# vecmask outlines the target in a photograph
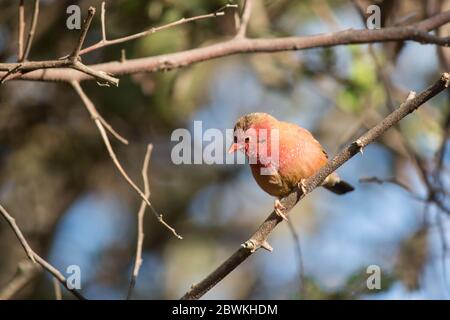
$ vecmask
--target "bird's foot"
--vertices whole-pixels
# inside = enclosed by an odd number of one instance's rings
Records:
[[[307,192],[306,183],[305,181],[306,181],[305,179],[301,179],[297,186],[298,186],[298,187],[302,192],[304,196]]]
[[[288,219],[284,212],[286,209],[286,207],[282,205],[282,204],[279,199],[276,199],[274,205],[274,210],[277,215],[282,218],[282,219],[287,221]]]

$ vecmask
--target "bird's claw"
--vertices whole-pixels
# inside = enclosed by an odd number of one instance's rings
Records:
[[[305,179],[301,179],[297,186],[298,186],[298,187],[302,192],[304,196],[307,192],[306,184],[305,181],[306,181]]]
[[[274,205],[274,210],[277,215],[282,218],[282,219],[287,221],[288,219],[284,212],[286,209],[286,207],[282,205],[282,204],[279,199],[276,199]]]

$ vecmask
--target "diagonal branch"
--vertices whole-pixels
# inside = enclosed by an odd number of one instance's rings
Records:
[[[77,289],[69,287],[64,276],[58,270],[37,254],[33,251],[23,235],[15,220],[6,210],[1,204],[0,206],[0,212],[10,226],[24,249],[30,260],[42,266],[45,270],[51,274],[69,291],[77,298],[81,300],[86,300]]]
[[[83,90],[78,82],[74,81],[70,83],[74,89],[80,97],[91,116],[99,131],[105,145],[107,149],[109,155],[119,172],[126,181],[136,192],[146,204],[161,223],[173,233],[179,240],[183,238],[177,233],[175,229],[167,224],[163,219],[163,215],[158,213],[144,193],[129,176],[118,159],[111,145],[110,141],[106,132],[102,121],[92,101],[88,97]]]
[[[29,260],[25,260],[18,263],[17,271],[16,273],[9,283],[0,289],[0,300],[7,300],[12,298],[22,289],[35,279],[39,274],[41,270],[39,266]]]
[[[321,184],[328,175],[335,171],[346,162],[406,116],[411,113],[427,101],[441,92],[449,86],[450,82],[450,73],[444,73],[436,83],[429,87],[419,94],[406,100],[402,105],[391,113],[380,122],[348,146],[331,160],[315,174],[304,182],[304,192],[297,189],[281,200],[288,213],[304,196],[305,196]],[[253,253],[261,247],[275,227],[282,221],[282,218],[273,211],[247,242],[215,270],[199,283],[193,286],[181,299],[198,299],[211,289],[244,261]]]

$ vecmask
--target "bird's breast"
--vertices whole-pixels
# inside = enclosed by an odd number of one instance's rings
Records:
[[[283,180],[278,171],[275,167],[271,166],[263,165],[260,163],[255,164],[250,165],[253,176],[257,183],[263,190],[271,195],[279,197],[286,195],[290,192],[290,188]]]

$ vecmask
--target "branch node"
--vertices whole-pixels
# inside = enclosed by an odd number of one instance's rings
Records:
[[[450,85],[450,74],[447,72],[446,72],[442,74],[441,79],[441,80],[445,82],[445,84],[444,84],[447,89]]]
[[[362,139],[357,139],[357,140],[353,142],[353,145],[358,148],[358,152],[360,152],[362,156],[363,154],[364,145],[363,142],[360,140]]]
[[[256,240],[252,239],[249,240],[244,243],[240,246],[246,249],[250,250],[251,253],[255,253],[254,252],[259,249],[260,245],[257,244]]]

